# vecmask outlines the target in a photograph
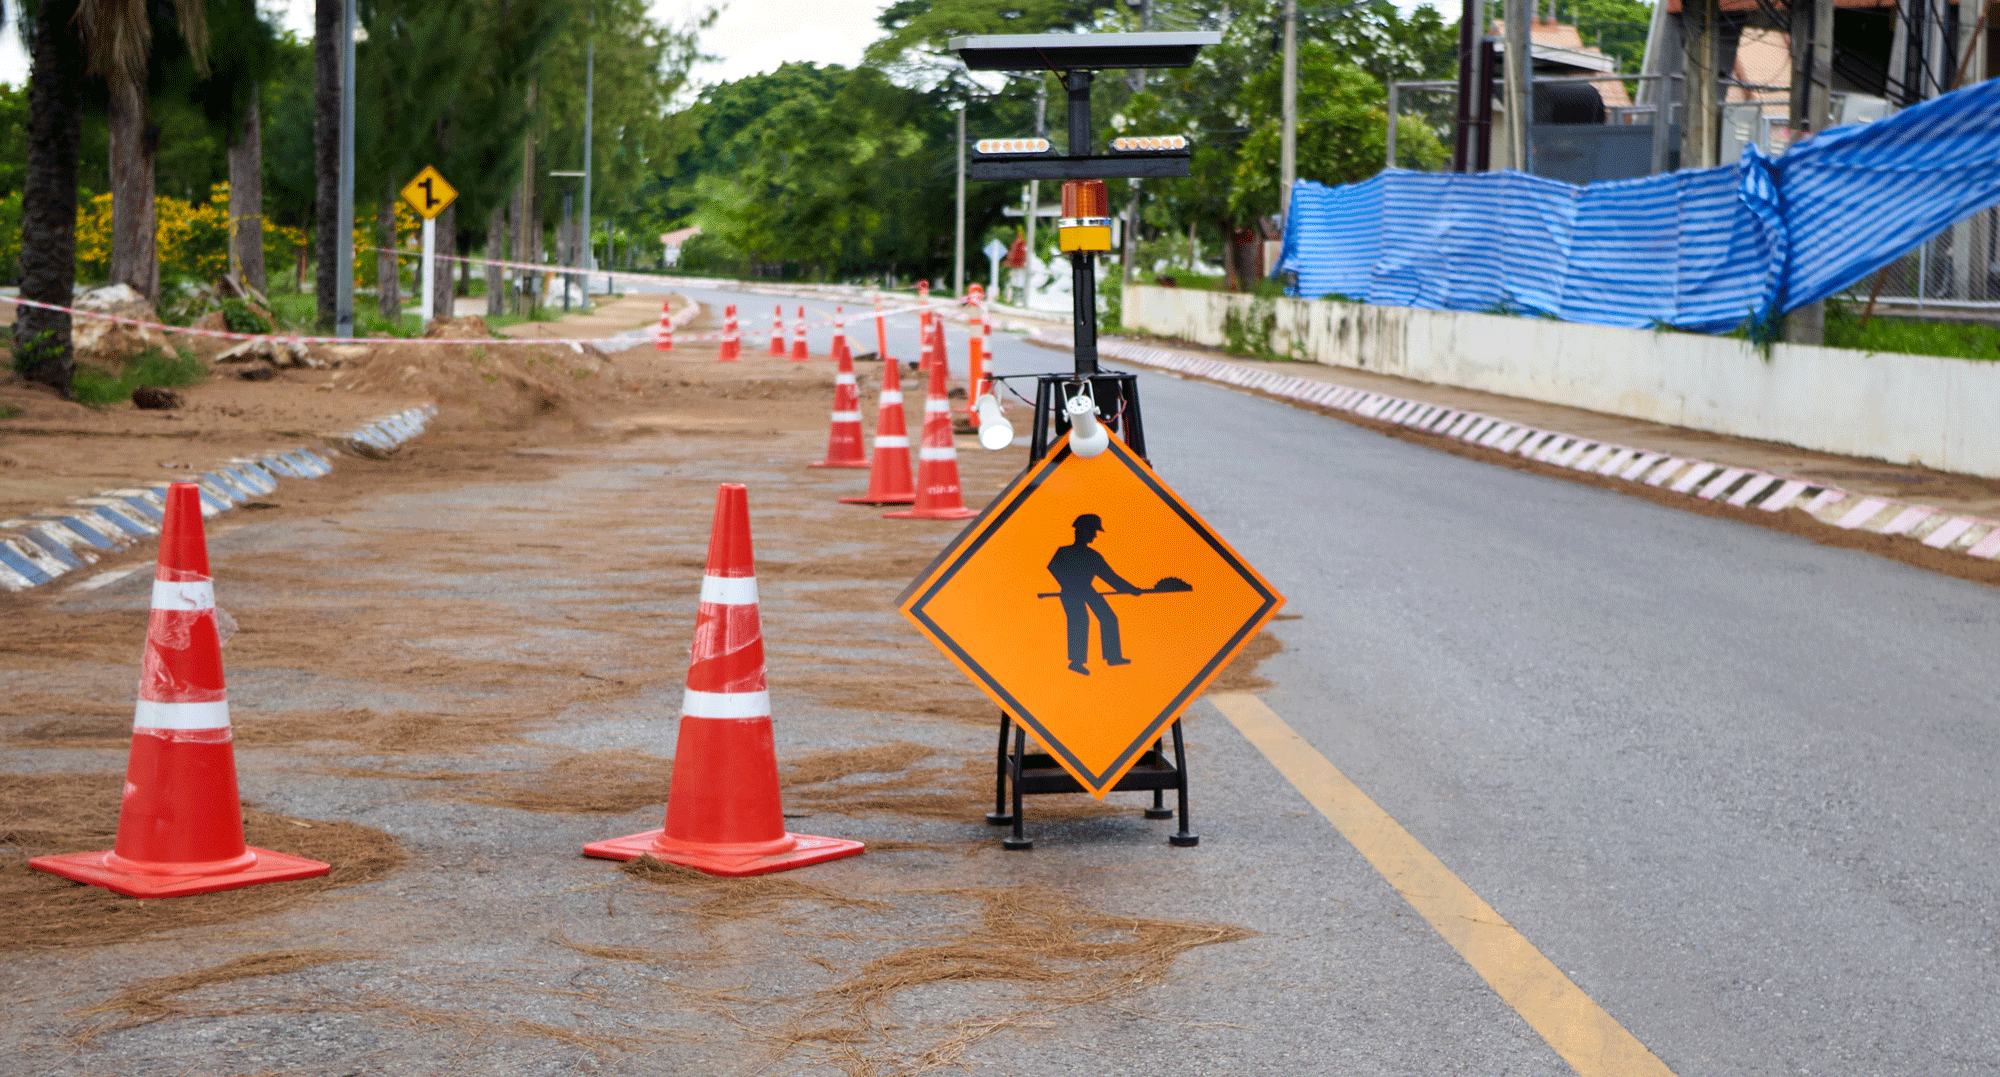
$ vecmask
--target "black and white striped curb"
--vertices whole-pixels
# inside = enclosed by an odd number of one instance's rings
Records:
[[[166,480],[157,480],[75,499],[62,506],[0,522],[0,587],[13,592],[41,586],[95,563],[101,556],[158,536],[164,523]],[[199,488],[204,518],[222,514],[275,492],[281,479],[315,479],[330,473],[336,456],[311,448],[296,448],[249,458],[236,458],[190,479]],[[341,438],[328,439],[387,453],[420,434],[436,412],[435,405],[424,405],[375,420]]]
[[[1772,512],[1795,507],[1836,528],[1912,538],[1931,548],[1986,559],[2000,557],[2000,521],[1951,513],[1934,507],[1855,493],[1820,482],[1642,449],[1517,423],[1488,415],[1189,354],[1101,338],[1097,348],[1101,355],[1211,380],[1432,433],[1550,465],[1664,489],[1696,498]]]

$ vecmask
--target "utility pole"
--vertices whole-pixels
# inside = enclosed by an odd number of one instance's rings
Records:
[[[1509,146],[1513,168],[1525,172],[1532,172],[1531,126],[1533,117],[1532,57],[1531,30],[1535,0],[1504,0],[1506,47],[1503,67],[1507,90],[1506,101]]]
[[[1830,124],[1830,93],[1834,0],[1794,0],[1791,8],[1792,20],[1791,44],[1793,67],[1789,121],[1794,141],[1826,129]],[[1824,344],[1825,307],[1823,302],[1800,307],[1785,316],[1785,340],[1796,343]]]
[[[356,0],[344,0],[343,27],[341,42],[341,106],[338,197],[336,249],[337,280],[336,336],[354,337],[353,264],[354,187],[355,175],[354,124]]]
[[[1023,308],[1030,307],[1035,285],[1036,237],[1036,224],[1039,208],[1039,180],[1029,180],[1028,191],[1027,220],[1025,238],[1024,276],[1026,283],[1023,296]],[[1036,138],[1045,138],[1047,134],[1046,123],[1047,86],[1045,76],[1038,76],[1035,127]],[[1077,152],[1073,147],[1069,152]]]
[[[956,298],[965,295],[966,191],[966,144],[965,127],[966,101],[961,101],[958,108],[956,126],[957,165],[956,188],[956,226],[954,252],[954,278],[953,293]]]
[[[593,164],[592,152],[594,81],[594,10],[590,19],[591,29],[587,37],[586,68],[586,95],[583,140],[583,165],[581,218],[584,278],[584,302],[588,303],[589,271],[594,269],[594,244],[591,231],[592,180]]]
[[[1281,107],[1280,183],[1278,220],[1282,231],[1288,214],[1290,194],[1296,175],[1297,75],[1297,47],[1296,40],[1297,0],[1286,0],[1284,11]]]
[[[1129,286],[1136,277],[1137,244],[1140,213],[1141,179],[1128,180],[1130,187],[1130,198],[1127,205],[1120,262],[1122,283]],[[1138,7],[1140,32],[1150,30],[1150,5],[1147,0],[1130,0]],[[1136,68],[1131,73],[1131,84],[1135,94],[1143,92],[1146,84],[1146,68]]]

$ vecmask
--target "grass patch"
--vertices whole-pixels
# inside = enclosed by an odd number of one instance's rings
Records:
[[[1828,302],[1824,342],[1829,346],[1879,352],[1938,356],[1992,361],[2000,358],[2000,328],[1984,324],[1875,316],[1863,328],[1859,311],[1845,304]]]
[[[532,322],[557,322],[565,315],[557,308],[537,306],[527,315],[504,314],[496,316],[484,316],[489,329],[498,330],[509,326]]]
[[[317,333],[317,296],[307,293],[270,294],[271,309],[281,331],[311,334]],[[373,303],[372,297],[357,297],[355,316],[355,336],[364,338],[374,333],[385,333],[402,338],[421,337],[424,327],[416,313],[406,313],[396,320],[384,319],[377,311],[364,307],[360,301],[366,299],[371,308]]]
[[[205,379],[209,372],[206,364],[190,349],[180,349],[171,355],[158,348],[149,348],[110,370],[83,363],[76,365],[72,381],[72,390],[78,402],[100,407],[122,402],[130,398],[133,390],[143,385],[166,387],[195,384]]]
[[[0,420],[11,419],[17,417],[22,414],[22,408],[10,405],[0,405]]]

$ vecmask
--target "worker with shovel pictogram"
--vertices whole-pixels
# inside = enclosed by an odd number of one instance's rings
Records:
[[[1150,589],[1137,587],[1113,571],[1102,554],[1089,545],[1104,528],[1100,515],[1088,513],[1077,516],[1072,524],[1076,542],[1058,548],[1047,567],[1059,584],[1060,591],[1038,594],[1038,598],[1059,597],[1066,617],[1068,669],[1088,677],[1088,637],[1091,614],[1096,614],[1100,630],[1101,649],[1106,666],[1125,666],[1132,661],[1123,655],[1117,616],[1106,600],[1108,594],[1135,595],[1192,591],[1191,587],[1182,580],[1167,576]],[[1095,586],[1100,578],[1115,590],[1101,593]]]

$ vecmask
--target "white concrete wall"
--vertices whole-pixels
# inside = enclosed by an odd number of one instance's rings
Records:
[[[1541,319],[1305,300],[1256,300],[1244,295],[1136,285],[1127,291],[1122,312],[1125,323],[1153,334],[1224,347],[1226,314],[1234,309],[1249,326],[1271,318],[1270,348],[1293,358],[1588,409],[1649,421],[1981,476],[2000,477],[2000,363],[1776,343],[1765,353],[1739,339],[1595,326]]]

